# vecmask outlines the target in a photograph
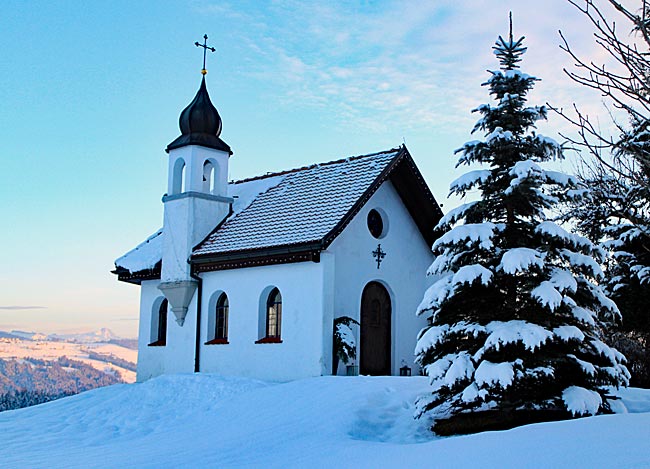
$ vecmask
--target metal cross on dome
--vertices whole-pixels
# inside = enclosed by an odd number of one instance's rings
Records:
[[[376,251],[372,251],[372,255],[376,258],[377,264],[377,269],[379,269],[382,261],[386,255],[386,254],[381,248],[381,244],[378,244]]]
[[[204,48],[203,55],[203,67],[201,71],[203,75],[207,74],[206,63],[206,54],[209,49],[211,52],[215,52],[217,50],[213,47],[211,47],[207,46],[207,41],[208,37],[206,33],[204,36],[204,43],[200,45],[199,41],[195,42],[195,46]]]

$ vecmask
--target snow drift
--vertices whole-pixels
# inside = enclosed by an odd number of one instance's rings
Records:
[[[650,465],[650,412],[650,397],[650,391],[634,389],[621,391],[619,411],[628,413],[533,425],[502,432],[491,432],[464,437],[436,438],[427,432],[428,420],[413,420],[414,402],[418,394],[428,392],[427,379],[418,377],[321,377],[279,384],[246,379],[200,374],[164,376],[139,384],[110,386],[34,407],[0,413],[0,460],[5,467],[176,467],[180,466],[223,467],[478,467],[637,467]]]

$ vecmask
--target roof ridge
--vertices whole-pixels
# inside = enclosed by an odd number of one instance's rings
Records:
[[[238,184],[278,176],[294,173],[310,169],[316,167],[337,164],[353,160],[385,154],[399,152],[404,146],[398,146],[400,147],[395,147],[388,150],[381,151],[368,154],[351,156],[321,163],[316,163],[292,169],[275,172],[270,172],[263,175],[256,176],[229,182],[229,184]]]

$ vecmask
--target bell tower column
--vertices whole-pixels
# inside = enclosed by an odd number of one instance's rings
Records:
[[[163,196],[164,210],[162,269],[160,289],[168,300],[178,324],[183,325],[188,307],[195,293],[197,282],[191,276],[189,260],[193,248],[203,239],[228,215],[233,199],[228,197],[227,188],[229,158],[232,152],[229,146],[219,138],[221,131],[222,121],[207,92],[204,69],[200,87],[193,101],[182,111],[179,121],[181,136],[168,145],[166,150],[169,154],[167,195]]]

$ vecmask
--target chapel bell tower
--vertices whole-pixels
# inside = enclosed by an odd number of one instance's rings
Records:
[[[168,300],[178,324],[183,325],[189,304],[197,287],[197,281],[192,278],[188,261],[193,248],[203,239],[228,215],[233,199],[228,197],[228,166],[231,149],[220,137],[222,123],[219,113],[210,100],[206,85],[205,52],[215,50],[206,45],[207,34],[203,44],[194,43],[204,49],[203,75],[199,89],[193,100],[181,113],[179,121],[181,135],[167,146],[166,151],[169,155],[168,166],[168,189],[162,200],[164,204],[163,247],[161,283],[158,287]]]

